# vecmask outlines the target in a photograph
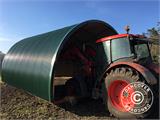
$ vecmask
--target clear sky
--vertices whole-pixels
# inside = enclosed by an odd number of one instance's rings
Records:
[[[102,20],[108,23],[116,29],[120,33],[124,33],[124,25],[130,25],[131,29],[131,33],[135,34],[139,33],[140,34],[147,31],[147,29],[151,28],[155,26],[159,20],[159,14],[160,1],[158,0],[119,0],[9,0],[0,0],[0,51],[1,51],[6,53],[12,45],[23,38],[50,31],[67,26],[85,21],[85,20],[96,19]]]

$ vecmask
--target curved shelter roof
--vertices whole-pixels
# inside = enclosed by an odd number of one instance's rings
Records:
[[[29,92],[34,95],[38,96],[49,101],[53,100],[53,82],[54,64],[59,53],[62,49],[64,44],[68,41],[70,37],[79,31],[83,31],[88,32],[87,35],[91,36],[96,39],[106,36],[110,35],[117,34],[117,33],[111,26],[106,23],[102,21],[96,20],[91,20],[82,23],[67,27],[57,30],[42,34],[24,39],[13,45],[6,55],[3,62],[2,67],[2,77],[3,81],[7,83],[16,87],[21,88]],[[81,35],[84,37],[86,36]]]

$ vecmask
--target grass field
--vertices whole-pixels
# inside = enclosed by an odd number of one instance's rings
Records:
[[[1,100],[0,115],[1,119],[44,119],[42,120],[46,119],[55,120],[60,119],[64,120],[65,119],[84,120],[88,120],[107,119],[112,119],[114,118],[109,117],[108,118],[109,114],[105,109],[104,106],[101,101],[99,101],[89,100],[83,103],[81,103],[71,107],[72,106],[67,105],[63,105],[63,108],[60,107],[41,99],[37,97],[31,95],[24,91],[10,86],[6,84],[1,81],[0,83],[1,89]]]

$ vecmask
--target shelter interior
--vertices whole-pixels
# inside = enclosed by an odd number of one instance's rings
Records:
[[[96,65],[99,52],[103,55],[104,49],[102,48],[100,52],[99,49],[97,45],[96,40],[100,38],[115,34],[112,29],[107,27],[103,24],[105,23],[90,23],[83,25],[76,30],[68,37],[66,41],[61,47],[61,49],[56,60],[54,71],[54,83],[53,81],[54,100],[58,100],[63,98],[68,94],[72,94],[72,92],[70,93],[65,93],[67,92],[66,88],[66,84],[68,87],[74,91],[75,86],[80,89],[77,84],[82,84],[80,87],[84,86],[88,86],[87,87],[82,89],[84,89],[93,88],[95,80],[95,65]],[[74,81],[78,76],[81,76],[81,79],[88,77],[90,79],[87,81],[78,83]],[[73,82],[66,82],[70,80],[72,80]]]

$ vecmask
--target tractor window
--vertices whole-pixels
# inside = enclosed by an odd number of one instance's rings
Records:
[[[110,41],[105,41],[104,43],[103,41],[103,46],[105,54],[105,55],[107,58],[107,62],[108,62],[112,61],[110,59]]]
[[[149,53],[147,44],[143,43],[145,44],[138,44],[133,47],[135,47],[135,51],[138,58],[140,59],[149,57]]]
[[[112,40],[112,47],[111,45],[112,51],[112,60],[114,61],[118,59],[129,57],[131,57],[130,43],[129,42],[126,38],[120,38]]]

